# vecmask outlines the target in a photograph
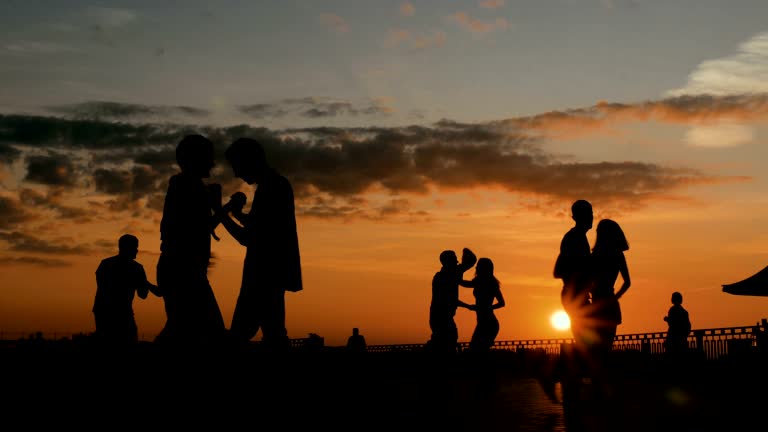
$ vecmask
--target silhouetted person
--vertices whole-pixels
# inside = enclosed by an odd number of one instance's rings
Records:
[[[460,264],[454,251],[448,250],[442,251],[439,257],[442,267],[433,277],[432,284],[432,296],[430,308],[429,323],[432,334],[429,343],[431,349],[439,353],[456,353],[458,344],[458,331],[455,321],[456,310],[460,306],[469,306],[459,300],[459,285],[463,278],[463,274],[475,264],[477,260],[475,255],[468,248],[464,248]]]
[[[348,338],[346,346],[348,352],[359,353],[366,352],[367,348],[365,337],[359,333],[359,329],[355,327],[352,330],[352,335]]]
[[[247,344],[262,329],[262,345],[269,350],[282,351],[289,347],[286,325],[285,292],[300,292],[303,287],[293,188],[289,180],[269,165],[262,144],[250,138],[241,138],[236,140],[226,149],[225,154],[235,176],[250,185],[258,185],[253,197],[250,211],[244,215],[242,211],[243,198],[236,193],[220,214],[222,224],[227,230],[246,250],[241,286],[230,328],[230,334],[236,344]]]
[[[590,263],[591,249],[586,234],[593,226],[593,212],[591,204],[585,200],[576,200],[571,207],[571,216],[576,224],[562,237],[559,253],[554,266],[553,277],[562,280],[561,303],[570,320],[570,326],[574,342],[568,351],[562,352],[554,365],[548,365],[540,378],[544,391],[551,400],[556,401],[555,389],[556,382],[566,379],[571,381],[580,380],[585,368],[585,360],[590,343],[594,340],[585,324],[585,320],[590,308],[589,290],[591,281]]]
[[[500,330],[500,325],[494,311],[505,306],[505,301],[500,288],[500,282],[494,275],[494,263],[488,258],[480,258],[475,266],[476,274],[471,281],[461,280],[460,285],[473,288],[473,294],[476,304],[463,306],[476,313],[476,325],[470,341],[470,351],[476,353],[485,352],[491,349]]]
[[[602,219],[596,227],[596,238],[591,257],[592,282],[590,291],[592,306],[586,325],[597,336],[590,348],[589,365],[592,377],[600,382],[596,383],[601,391],[609,391],[609,381],[607,375],[610,365],[608,361],[617,331],[617,326],[623,322],[619,300],[631,286],[630,274],[624,252],[630,248],[625,235],[619,224],[610,219]],[[622,279],[622,286],[615,292],[615,284],[620,274]]]
[[[150,291],[157,296],[161,296],[157,286],[148,281],[144,268],[141,264],[135,261],[138,251],[139,241],[137,237],[126,233],[118,239],[118,254],[102,260],[95,272],[96,276],[97,288],[93,308],[96,329],[95,335],[99,343],[107,346],[126,347],[138,343],[138,333],[133,310],[133,301],[136,294],[142,299],[146,299]]]
[[[195,347],[216,345],[224,341],[226,330],[221,312],[207,275],[211,257],[211,237],[217,222],[213,215],[213,208],[221,206],[220,189],[214,186],[209,188],[202,179],[210,177],[210,171],[214,165],[214,152],[212,142],[202,135],[186,135],[176,147],[176,160],[181,172],[171,176],[165,199],[160,229],[161,235],[161,253],[157,266],[157,283],[163,291],[167,321],[156,340],[160,344],[176,347]],[[214,201],[218,197],[218,206]]]
[[[667,336],[665,342],[665,349],[667,353],[673,356],[686,352],[688,347],[688,337],[691,331],[691,324],[687,310],[682,306],[683,300],[683,295],[679,292],[674,292],[671,297],[672,306],[670,308],[667,315],[663,318],[668,324]]]

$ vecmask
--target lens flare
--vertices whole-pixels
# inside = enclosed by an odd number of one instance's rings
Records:
[[[570,320],[568,314],[564,311],[558,311],[553,313],[550,319],[551,324],[555,329],[560,330],[568,330],[570,327]]]

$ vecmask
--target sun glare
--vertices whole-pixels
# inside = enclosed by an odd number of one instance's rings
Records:
[[[570,328],[570,320],[568,314],[564,311],[557,311],[551,315],[550,320],[551,324],[555,329],[560,330],[566,330]]]

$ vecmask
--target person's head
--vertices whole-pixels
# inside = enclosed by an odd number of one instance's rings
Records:
[[[458,265],[458,259],[455,252],[451,250],[446,250],[440,253],[439,259],[442,265],[451,267]]]
[[[232,143],[225,151],[225,157],[232,168],[234,175],[249,184],[258,183],[263,177],[269,166],[266,157],[264,149],[261,143],[251,138],[239,138]]]
[[[359,329],[357,328],[353,328],[352,331],[353,335],[355,335],[355,336],[359,335]]]
[[[207,138],[198,134],[192,134],[184,137],[179,143],[176,148],[176,159],[177,163],[183,172],[196,177],[205,178],[210,177],[210,172],[214,165],[214,147],[212,142]]]
[[[596,230],[596,238],[593,250],[600,251],[625,251],[629,249],[628,242],[623,231],[618,223],[610,219],[602,219],[598,224]]]
[[[130,234],[125,234],[120,237],[118,241],[119,255],[125,257],[132,259],[136,258],[138,252],[138,248],[139,242],[138,238]]]
[[[493,276],[494,270],[494,265],[491,259],[483,257],[484,258],[479,258],[476,264],[475,271],[477,276]]]
[[[683,301],[683,298],[681,293],[679,292],[673,292],[671,299],[672,304],[677,305],[681,305]]]
[[[576,225],[584,229],[588,230],[592,228],[593,222],[593,211],[591,203],[585,200],[581,199],[574,202],[571,207],[572,218],[576,223]]]

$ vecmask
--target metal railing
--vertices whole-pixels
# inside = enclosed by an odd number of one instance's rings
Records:
[[[715,359],[728,355],[745,353],[759,349],[768,351],[768,320],[764,319],[759,323],[749,326],[703,329],[693,329],[688,337],[688,350],[700,352],[706,359]],[[667,332],[649,332],[651,333],[620,334],[614,339],[613,350],[632,351],[653,355],[661,355],[665,352],[664,345]],[[493,348],[498,350],[545,355],[558,355],[565,344],[573,344],[573,338],[558,338],[554,339],[506,340],[495,342]],[[8,332],[0,331],[0,342],[7,346],[22,342],[38,340],[54,341],[87,337],[87,334],[66,335],[60,332],[42,333]],[[429,346],[425,344],[407,344],[367,345],[367,352],[411,352],[426,351]],[[295,338],[290,340],[291,347],[295,349],[324,347],[324,338],[311,333],[308,338]],[[459,342],[458,351],[463,351],[469,348],[469,342]]]
[[[768,322],[764,318],[761,323],[751,326],[703,329],[692,330],[688,338],[688,350],[701,352],[708,359],[715,359],[731,354],[742,354],[759,348],[768,349]],[[659,355],[664,354],[664,343],[667,332],[652,332],[651,333],[619,334],[614,340],[613,349],[623,351],[635,351],[648,354]],[[536,352],[549,355],[558,355],[564,345],[573,343],[573,338],[559,338],[557,339],[505,340],[495,342],[493,348],[503,350],[518,352]],[[367,349],[371,352],[421,351],[428,349],[426,344],[396,344],[394,345],[369,345]],[[458,347],[461,352],[469,348],[469,342],[459,342]]]

